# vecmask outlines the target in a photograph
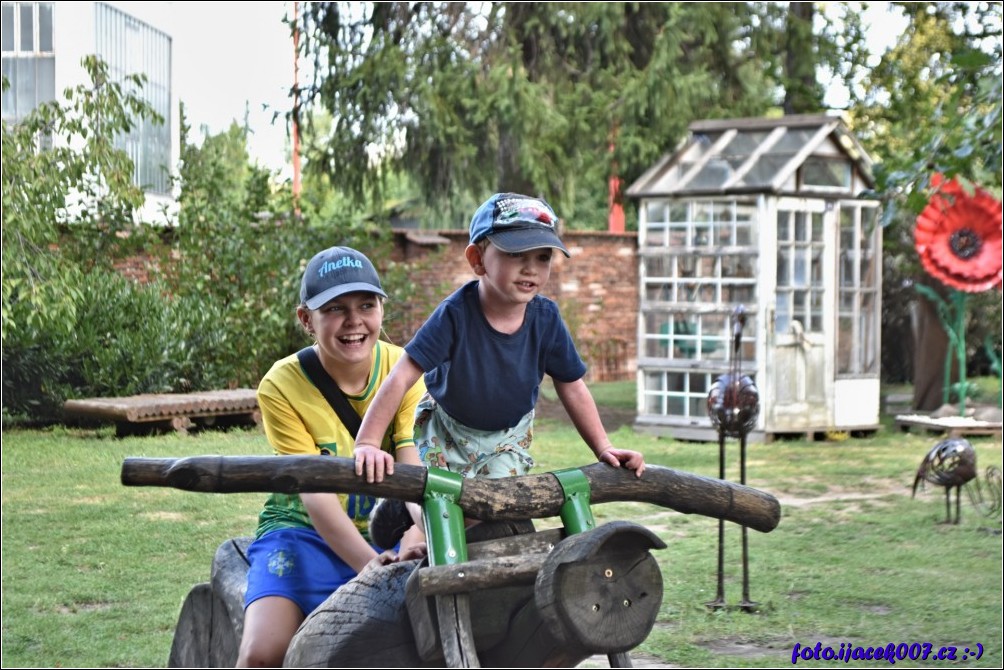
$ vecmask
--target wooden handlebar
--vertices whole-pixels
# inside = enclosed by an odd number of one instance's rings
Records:
[[[395,464],[394,475],[386,477],[382,483],[369,483],[356,475],[353,459],[327,456],[277,457],[273,456],[197,456],[178,459],[128,457],[123,462],[121,480],[125,486],[159,486],[199,492],[233,493],[240,492],[273,492],[290,493],[323,492],[354,493],[419,502],[423,500],[427,469],[421,466]],[[650,503],[688,514],[694,513],[726,520],[764,532],[772,531],[780,521],[780,504],[773,496],[751,487],[648,464],[641,479],[630,470],[595,462],[579,469],[589,480],[591,504],[630,501]],[[464,479],[458,504],[468,516],[484,520],[514,520],[557,516],[566,497],[557,477],[549,473],[497,479]]]

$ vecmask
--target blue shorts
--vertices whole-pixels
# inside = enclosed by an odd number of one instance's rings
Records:
[[[246,554],[250,563],[245,600],[245,608],[257,599],[270,596],[278,596],[286,598],[297,604],[306,616],[329,597],[335,590],[356,576],[356,571],[335,554],[316,530],[308,528],[290,528],[271,531],[251,543]]]

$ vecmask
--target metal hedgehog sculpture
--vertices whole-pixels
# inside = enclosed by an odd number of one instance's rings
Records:
[[[732,331],[732,348],[729,372],[718,377],[710,387],[707,399],[707,410],[713,426],[717,429],[719,436],[720,479],[725,480],[725,436],[740,438],[740,478],[743,485],[746,481],[746,442],[748,433],[755,427],[760,408],[758,388],[750,377],[742,374],[742,351],[741,346],[742,334],[746,321],[745,307],[740,305],[735,308],[731,317]],[[706,604],[711,609],[725,608],[724,587],[724,521],[719,520],[719,531],[717,587],[716,599]],[[741,608],[745,611],[754,611],[758,605],[749,599],[748,558],[748,536],[747,529],[744,525],[741,530],[742,536],[742,560],[743,576]]]
[[[976,451],[967,439],[952,437],[937,443],[924,458],[917,471],[911,497],[915,497],[918,486],[926,482],[945,487],[946,518],[944,523],[958,524],[960,519],[961,488],[972,481],[972,485],[967,488],[967,493],[972,503],[984,516],[997,518],[1001,517],[1002,501],[1002,477],[1000,469],[992,466],[985,471],[982,483],[978,477]],[[954,486],[956,490],[955,521],[951,522],[951,490]]]

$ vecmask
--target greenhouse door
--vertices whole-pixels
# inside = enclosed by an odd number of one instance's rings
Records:
[[[833,309],[826,307],[833,301],[826,293],[827,278],[833,270],[825,248],[834,219],[823,200],[780,199],[777,215],[775,306],[772,317],[768,319],[767,373],[771,384],[765,427],[768,432],[798,432],[829,424],[826,342],[830,328],[826,315]]]

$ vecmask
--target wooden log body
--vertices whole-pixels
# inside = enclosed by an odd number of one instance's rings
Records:
[[[426,662],[444,663],[449,650],[443,645],[441,629],[445,624],[450,631],[456,630],[455,616],[446,611],[451,620],[444,621],[442,608],[467,608],[471,613],[470,646],[478,650],[490,649],[501,643],[508,635],[511,617],[532,599],[536,571],[543,559],[565,535],[559,528],[538,533],[524,526],[508,529],[520,534],[509,537],[499,536],[492,527],[498,528],[501,524],[481,524],[468,529],[468,561],[460,564],[418,568],[406,582],[406,602],[419,656]],[[469,601],[466,605],[460,600],[446,600],[454,596],[467,596]],[[485,535],[492,536],[492,540],[484,540]],[[456,636],[465,634],[457,631]]]
[[[562,539],[563,531],[545,531],[546,542],[522,536],[503,543],[484,543],[496,550],[504,548],[504,557],[478,558],[453,566],[423,567],[413,573],[407,583],[407,603],[420,657],[427,662],[445,662],[451,667],[470,667],[468,649],[476,649],[478,665],[486,667],[572,667],[595,654],[619,655],[637,646],[650,633],[662,602],[662,576],[651,550],[666,545],[648,529],[624,520]],[[471,633],[458,626],[459,620],[452,612],[460,611],[470,610]],[[489,564],[500,566],[493,584],[486,576]],[[527,584],[530,565],[538,568],[531,584]],[[447,598],[467,595],[469,607],[462,600],[452,601]]]
[[[471,582],[458,575],[450,588],[443,587],[449,570],[463,570],[466,565],[419,568],[419,560],[367,570],[333,594],[306,619],[291,644],[284,663],[285,667],[445,667],[450,660],[469,654],[465,661],[449,663],[453,667],[571,667],[594,654],[628,651],[649,634],[661,601],[661,575],[648,549],[665,547],[651,532],[631,522],[616,522],[564,539],[560,529],[470,543],[471,564],[497,563],[504,568],[494,586],[478,577]],[[233,667],[243,629],[243,603],[248,565],[245,553],[251,538],[238,538],[222,543],[214,559],[211,582],[194,586],[181,608],[168,667]],[[452,654],[444,654],[443,627],[459,636]],[[536,578],[528,578],[523,567],[507,574],[506,566],[540,565]],[[431,593],[422,593],[421,584],[428,585]],[[604,605],[601,611],[592,608],[598,601]],[[447,590],[451,595],[434,595]]]
[[[419,657],[404,601],[405,583],[420,561],[414,560],[367,570],[337,590],[305,619],[291,641],[284,662],[284,667],[332,667],[357,668],[436,667],[426,665]]]
[[[496,562],[487,564],[479,553],[470,553],[469,572],[448,574],[440,567],[417,573],[414,565],[396,564],[365,572],[337,591],[306,620],[290,646],[285,665],[301,667],[415,667],[446,662],[455,667],[504,666],[571,666],[598,652],[617,659],[649,634],[661,601],[661,574],[648,549],[665,546],[647,530],[627,522],[618,522],[559,541],[546,540],[547,552],[532,557],[526,551],[498,548],[482,552]],[[320,491],[367,494],[420,502],[425,490],[426,468],[397,464],[394,475],[375,485],[355,475],[352,459],[328,457],[275,458],[206,456],[181,459],[127,458],[122,467],[122,484],[136,486],[167,486],[194,491],[217,492],[270,491],[292,493]],[[590,483],[590,502],[639,501],[728,520],[768,533],[780,520],[780,507],[774,496],[737,484],[650,465],[641,479],[625,469],[594,463],[580,469]],[[230,557],[231,567],[215,571],[211,586],[197,585],[183,609],[179,629],[193,641],[171,657],[180,665],[232,665],[243,626],[243,592],[247,566]],[[458,505],[470,516],[491,521],[484,527],[558,515],[566,496],[556,476],[548,473],[495,480],[464,480]],[[413,609],[424,601],[427,612],[422,622]],[[210,642],[202,635],[209,628]]]
[[[537,576],[535,586],[535,601],[543,620],[555,636],[561,649],[579,649],[586,654],[627,652],[645,640],[654,625],[663,597],[663,583],[660,567],[649,550],[666,548],[664,542],[648,529],[629,521],[614,521],[590,531],[571,536],[562,541],[548,557]]]
[[[167,667],[233,667],[236,663],[243,627],[247,571],[250,567],[245,552],[252,538],[244,537],[227,540],[221,544],[213,559],[210,582],[196,585],[188,594],[182,606],[173,638]]]

